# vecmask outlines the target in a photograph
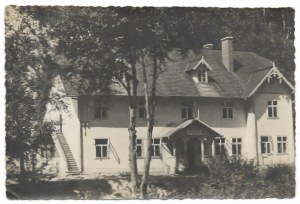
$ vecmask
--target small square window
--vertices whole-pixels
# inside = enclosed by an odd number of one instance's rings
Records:
[[[221,138],[219,139],[215,139],[215,154],[217,155],[221,155],[225,153],[225,138]]]
[[[97,158],[108,158],[108,139],[95,139],[96,155]]]
[[[223,114],[223,118],[233,118],[233,102],[223,102],[223,112],[222,110]]]
[[[96,109],[95,114],[95,118],[107,118],[108,116],[107,110],[108,110],[107,106],[105,104],[101,104],[97,106]]]
[[[277,151],[279,154],[283,154],[286,153],[287,149],[287,137],[283,136],[278,136],[277,139]]]
[[[277,110],[278,106],[277,108],[277,100],[272,100],[267,102],[268,106],[267,111],[268,113],[268,117],[271,118],[276,118],[278,117],[277,114],[278,111]]]
[[[261,139],[261,153],[264,154],[270,154],[271,152],[271,142],[269,137],[267,136],[262,136]]]
[[[240,138],[232,138],[232,155],[241,155],[241,149],[242,145],[241,143],[242,139]]]
[[[193,107],[192,102],[184,102],[182,103],[181,112],[181,118],[185,119],[189,119],[193,118]]]
[[[160,148],[161,140],[159,139],[152,139],[151,155],[153,157],[160,157]]]

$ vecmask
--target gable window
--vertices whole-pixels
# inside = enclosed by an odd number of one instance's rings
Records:
[[[262,136],[261,139],[261,153],[264,154],[270,154],[271,152],[271,141],[270,137],[266,136]]]
[[[207,71],[203,69],[198,69],[198,78],[199,82],[203,82],[207,83],[208,82]]]
[[[139,118],[144,119],[146,118],[146,112],[145,103],[143,102],[139,102],[138,110]]]
[[[215,154],[217,155],[221,155],[225,153],[225,138],[219,138],[221,139],[216,139],[215,142]]]
[[[283,154],[286,153],[286,147],[287,141],[287,137],[283,136],[279,136],[278,138],[277,136],[277,151],[279,154]]]
[[[140,139],[136,139],[136,156],[138,157],[142,157],[143,155],[143,147],[142,149],[143,142],[142,141],[144,140]]]
[[[242,139],[240,138],[232,138],[232,155],[241,155],[241,147]]]
[[[277,100],[271,100],[267,102],[268,106],[268,117],[271,118],[275,118],[279,117],[277,115]]]
[[[108,114],[107,112],[108,108],[107,108],[106,104],[100,104],[96,106],[95,117],[96,118],[108,118]]]
[[[151,155],[153,157],[160,157],[160,139],[152,139]]]
[[[223,118],[233,118],[233,102],[227,101],[228,102],[223,102]]]
[[[181,118],[185,119],[189,119],[193,118],[193,111],[192,102],[184,102],[182,103],[181,112]]]
[[[95,139],[96,154],[96,158],[108,158],[108,139]]]

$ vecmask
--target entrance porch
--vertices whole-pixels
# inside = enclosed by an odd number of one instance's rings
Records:
[[[163,138],[163,144],[169,151],[171,155],[164,163],[167,165],[170,170],[169,174],[170,173],[182,172],[196,169],[200,170],[207,167],[210,163],[214,161],[215,153],[215,139],[223,137],[220,134],[204,123],[198,119],[191,119],[182,123],[176,127],[166,135]]]

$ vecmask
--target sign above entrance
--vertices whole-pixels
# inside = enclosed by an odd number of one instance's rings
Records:
[[[187,128],[187,134],[188,136],[193,135],[198,135],[196,136],[200,135],[198,136],[202,135],[202,130],[201,129],[191,128]]]

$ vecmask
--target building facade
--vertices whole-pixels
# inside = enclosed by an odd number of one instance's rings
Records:
[[[292,105],[292,96],[294,88],[273,63],[251,52],[234,51],[232,47],[232,37],[228,37],[221,40],[222,50],[213,50],[211,45],[206,45],[200,53],[189,52],[183,60],[178,50],[174,50],[170,55],[173,60],[167,63],[167,69],[159,77],[157,83],[157,99],[155,124],[153,133],[150,172],[170,174],[192,168],[201,168],[220,159],[225,152],[231,156],[237,156],[261,166],[271,165],[283,163],[293,164],[295,156]],[[89,96],[81,96],[69,82],[64,82],[58,77],[53,93],[64,92],[67,96],[64,101],[68,104],[67,111],[58,112],[50,111],[47,117],[58,120],[60,116],[62,122],[61,129],[54,137],[56,148],[60,156],[60,167],[62,172],[129,172],[129,151],[128,126],[129,122],[128,99],[126,94],[120,94],[108,96],[93,95]],[[146,135],[146,117],[141,84],[138,91],[138,101],[136,125],[137,134],[136,149],[138,169],[142,170]]]

